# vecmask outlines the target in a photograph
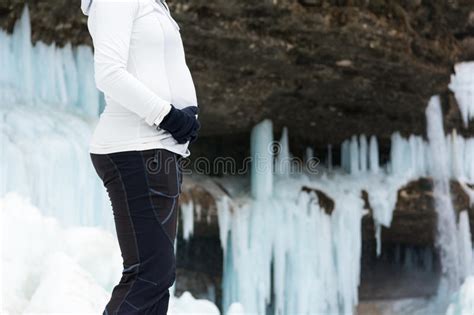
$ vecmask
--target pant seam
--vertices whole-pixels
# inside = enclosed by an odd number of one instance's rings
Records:
[[[132,307],[134,309],[138,311],[140,309],[138,308],[134,305],[128,301],[125,300],[125,303]]]
[[[177,154],[174,154],[175,168],[176,174],[177,188],[177,192],[178,192],[177,196],[179,196],[181,192],[181,186],[180,182],[181,180],[180,175],[181,175],[179,171],[178,170],[178,161],[176,155]]]
[[[149,190],[155,194],[161,196],[172,199],[173,198],[175,198],[179,196],[179,190],[177,194],[173,195],[169,195],[162,192],[156,190],[150,187]]]
[[[109,160],[112,164],[116,171],[117,171],[122,188],[125,196],[126,206],[128,214],[128,218],[132,228],[136,251],[137,259],[138,260],[137,273],[138,274],[140,270],[140,264],[141,264],[138,245],[135,228],[131,217],[129,204],[127,192],[125,188],[121,173],[113,159],[108,156],[110,155],[105,155]],[[131,291],[136,282],[136,278],[135,278],[132,283],[126,294],[125,294],[123,299],[114,312],[114,313],[118,314],[119,311]],[[126,302],[129,304],[131,303]]]
[[[173,200],[173,205],[172,203],[171,209],[169,213],[166,218],[162,221],[162,224],[165,224],[171,217],[174,211],[174,210],[176,203],[176,198],[171,199]]]
[[[148,192],[149,201],[152,208],[153,213],[162,231],[166,236],[170,242],[170,243],[173,248],[173,252],[174,250],[174,243],[164,229],[162,224],[159,219],[156,212],[155,206],[151,198],[151,194],[149,193]],[[148,171],[146,168],[145,160],[143,154],[143,152],[140,152],[141,157],[145,167],[145,178],[147,185],[147,186],[150,190],[151,187],[148,180]]]
[[[139,266],[139,263],[132,265],[124,269],[123,271],[126,272],[133,270],[134,268]]]
[[[138,279],[145,282],[152,284],[155,286],[159,285],[155,282],[145,279],[141,277],[137,277],[137,279]]]
[[[167,289],[168,290],[164,290],[159,296],[145,304],[141,306],[141,308],[146,309],[153,305],[160,300],[167,294],[169,294],[169,290]],[[172,271],[166,274],[168,276],[174,273],[174,271]],[[127,301],[126,301],[129,305],[131,303]],[[172,282],[170,286],[171,288],[172,284]]]

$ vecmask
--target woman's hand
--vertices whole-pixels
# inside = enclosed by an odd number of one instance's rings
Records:
[[[159,125],[159,128],[168,131],[179,144],[183,144],[188,141],[193,142],[197,139],[197,133],[200,128],[200,124],[196,117],[199,111],[197,106],[191,106],[181,109],[177,109],[171,104],[171,109],[169,113],[165,116]]]

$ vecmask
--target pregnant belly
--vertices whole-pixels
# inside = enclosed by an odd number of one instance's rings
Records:
[[[118,113],[104,112],[101,116],[93,134],[93,142],[100,144],[109,144],[129,142],[140,137],[139,133],[141,120],[136,114],[129,112]]]

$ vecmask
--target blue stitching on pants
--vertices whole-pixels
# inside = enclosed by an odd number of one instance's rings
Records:
[[[123,272],[127,272],[130,271],[136,267],[140,265],[139,264],[136,264],[132,265],[124,269],[123,268]]]
[[[164,229],[162,224],[159,219],[159,218],[155,209],[154,203],[152,201],[150,193],[149,195],[149,200],[152,207],[152,210],[157,221],[162,231],[166,236],[170,242],[174,251],[174,243],[172,239],[169,236]],[[150,185],[148,179],[148,173],[146,167],[145,169],[145,179],[148,187],[150,187]],[[143,152],[140,151],[140,154],[142,158],[143,163],[145,163],[145,158],[144,160]],[[158,194],[162,194],[161,193],[153,189],[149,188],[150,191],[157,192]]]
[[[145,282],[152,284],[155,286],[159,286],[157,285],[159,284],[152,281],[139,277],[136,278],[138,279]]]
[[[181,187],[180,183],[182,174],[178,171],[178,162],[175,154],[174,157],[175,163],[176,177],[177,185],[178,197],[181,192]]]
[[[139,308],[134,305],[128,301],[126,299],[125,302],[127,304],[136,310],[139,311]]]
[[[171,207],[171,210],[168,215],[162,222],[162,224],[165,224],[171,217],[174,211],[174,209],[176,202],[176,198],[171,199],[173,200],[173,203]]]
[[[168,215],[163,221],[162,224],[165,224],[171,217],[174,211],[174,210],[176,203],[176,199],[180,194],[180,180],[178,170],[178,163],[176,157],[176,155],[174,155],[176,176],[177,186],[177,192],[178,192],[174,198],[173,199],[173,203],[171,209],[171,210]]]
[[[164,193],[158,191],[152,188],[149,188],[150,191],[157,195],[163,196],[169,198],[175,198],[179,196],[179,191],[177,194],[173,195],[168,195]]]

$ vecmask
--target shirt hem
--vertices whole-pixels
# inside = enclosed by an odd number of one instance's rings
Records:
[[[189,156],[191,151],[186,147],[184,151],[179,149],[175,147],[166,146],[160,143],[154,143],[129,144],[125,145],[103,146],[90,145],[88,153],[93,154],[107,154],[120,152],[131,151],[142,151],[152,149],[165,149],[172,152],[180,155],[185,158]]]

